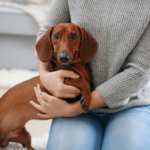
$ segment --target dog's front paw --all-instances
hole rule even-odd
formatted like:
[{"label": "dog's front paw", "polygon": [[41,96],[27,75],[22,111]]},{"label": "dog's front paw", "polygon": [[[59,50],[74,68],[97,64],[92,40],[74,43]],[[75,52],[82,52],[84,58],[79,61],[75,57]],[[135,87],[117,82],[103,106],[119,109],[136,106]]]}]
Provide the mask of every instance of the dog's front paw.
[{"label": "dog's front paw", "polygon": [[85,111],[88,111],[89,110],[89,106],[90,100],[84,99],[83,95],[80,100],[80,104],[82,105],[82,109]]}]

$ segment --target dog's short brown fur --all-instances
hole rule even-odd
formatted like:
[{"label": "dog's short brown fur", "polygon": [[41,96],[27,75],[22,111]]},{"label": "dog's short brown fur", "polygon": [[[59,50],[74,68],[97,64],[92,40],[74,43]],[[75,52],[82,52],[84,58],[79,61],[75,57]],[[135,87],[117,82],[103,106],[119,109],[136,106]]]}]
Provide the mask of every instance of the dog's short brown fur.
[{"label": "dog's short brown fur", "polygon": [[[97,42],[93,39],[91,35],[84,30],[84,28],[71,23],[64,23],[66,24],[61,24],[50,27],[46,33],[39,41],[36,45],[36,49],[38,57],[41,61],[46,62],[50,61],[49,71],[64,70],[68,70],[73,71],[77,74],[80,75],[80,79],[75,79],[65,78],[65,84],[74,86],[80,89],[84,98],[83,105],[89,105],[90,101],[90,91],[91,93],[90,84],[90,74],[89,69],[86,63],[87,63],[91,60],[95,53],[97,48]],[[39,111],[29,104],[29,100],[33,100],[38,103],[33,87],[37,86],[37,84],[40,84],[41,90],[48,93],[48,92],[44,87],[40,81],[39,75],[31,79],[21,83],[15,86],[5,93],[0,100],[0,147],[6,147],[9,141],[21,143],[25,147],[29,149],[33,149],[31,146],[31,136],[26,130],[24,126],[26,122],[32,119],[44,120],[37,116],[37,114]],[[70,56],[69,57],[68,61],[64,63],[60,61],[59,55],[64,53]],[[79,100],[79,96],[74,99],[64,99],[69,102],[73,102]],[[58,36],[60,38],[54,38]]]}]

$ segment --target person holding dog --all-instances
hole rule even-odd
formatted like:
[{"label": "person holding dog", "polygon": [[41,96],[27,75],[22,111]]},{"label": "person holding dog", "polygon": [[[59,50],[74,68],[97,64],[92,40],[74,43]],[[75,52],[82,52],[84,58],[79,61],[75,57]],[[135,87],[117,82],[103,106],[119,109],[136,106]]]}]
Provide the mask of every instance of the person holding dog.
[{"label": "person holding dog", "polygon": [[43,84],[53,95],[53,97],[41,91],[39,85],[34,89],[41,106],[32,102],[33,106],[42,111],[38,115],[43,118],[53,118],[47,146],[47,150],[121,150],[149,150],[150,144],[150,97],[146,97],[148,90],[146,86],[150,79],[150,4],[149,0],[139,1],[128,1],[118,0],[114,1],[90,0],[78,0],[74,1],[68,0],[53,0],[51,4],[47,18],[44,25],[40,30],[37,37],[37,42],[46,32],[48,28],[61,23],[67,23],[71,22],[85,28],[87,32],[91,34],[98,43],[98,49],[92,60],[89,64],[92,83],[91,102],[89,106],[89,112],[85,113],[81,106],[80,101],[75,102],[70,104],[60,98],[73,98],[80,94],[81,92],[78,88],[64,84],[64,78],[80,78],[74,72],[62,70],[54,72],[49,72],[49,62],[45,63],[38,59],[40,78]]}]

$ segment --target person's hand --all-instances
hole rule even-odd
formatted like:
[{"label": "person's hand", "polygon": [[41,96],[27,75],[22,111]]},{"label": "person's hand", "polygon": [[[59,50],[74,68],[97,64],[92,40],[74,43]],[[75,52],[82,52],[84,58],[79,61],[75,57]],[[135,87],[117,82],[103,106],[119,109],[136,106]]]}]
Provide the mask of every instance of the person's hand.
[{"label": "person's hand", "polygon": [[70,104],[66,102],[67,101],[61,99],[47,94],[48,93],[42,92],[41,94],[41,90],[39,85],[36,87],[34,87],[35,92],[37,99],[39,103],[40,104],[35,103],[34,101],[30,101],[31,106],[32,105],[42,113],[38,113],[37,115],[42,118],[49,119],[55,118],[58,117],[71,117],[76,116],[82,113],[83,113],[83,109],[82,111],[81,106],[80,104],[78,107],[80,110],[81,111],[77,111],[76,108],[75,106],[74,108],[74,104]]},{"label": "person's hand", "polygon": [[53,96],[61,98],[74,98],[82,92],[77,88],[72,86],[66,85],[64,83],[64,79],[65,77],[70,78],[78,78],[80,77],[73,72],[74,71],[58,70],[60,71],[51,72],[47,72],[49,71],[42,73],[44,74],[40,74],[40,79],[42,83],[45,87]]}]

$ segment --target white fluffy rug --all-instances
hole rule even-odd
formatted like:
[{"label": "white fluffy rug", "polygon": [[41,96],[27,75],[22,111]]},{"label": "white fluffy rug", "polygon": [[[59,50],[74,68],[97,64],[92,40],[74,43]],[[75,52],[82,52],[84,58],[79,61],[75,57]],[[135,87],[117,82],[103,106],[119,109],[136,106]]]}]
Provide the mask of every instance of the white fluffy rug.
[{"label": "white fluffy rug", "polygon": [[32,71],[20,69],[10,69],[12,70],[1,69],[0,72],[0,87],[7,87],[9,88],[21,82],[29,79],[38,75],[39,75],[39,72],[37,71]]},{"label": "white fluffy rug", "polygon": [[[13,86],[21,82],[31,78],[35,76],[39,75],[38,71],[32,71],[19,69],[15,69],[9,70],[1,69],[0,72],[0,87],[8,88],[8,89]],[[46,146],[48,138],[48,132],[47,134],[43,134],[38,136],[37,138],[37,136],[33,136],[32,139],[32,147],[36,149],[37,150],[46,150]],[[19,144],[13,143],[9,143],[9,144],[6,148],[2,148],[2,150],[28,150],[25,148],[21,148],[23,147]]]},{"label": "white fluffy rug", "polygon": [[[37,150],[46,150],[46,146],[48,138],[48,134],[43,135],[38,137],[32,137],[32,147]],[[8,146],[6,148],[2,148],[2,150],[29,150],[27,148],[23,148],[21,144],[16,143],[12,143],[10,142]]]}]

